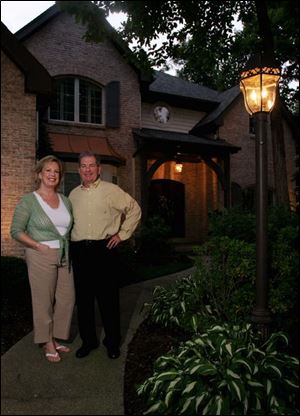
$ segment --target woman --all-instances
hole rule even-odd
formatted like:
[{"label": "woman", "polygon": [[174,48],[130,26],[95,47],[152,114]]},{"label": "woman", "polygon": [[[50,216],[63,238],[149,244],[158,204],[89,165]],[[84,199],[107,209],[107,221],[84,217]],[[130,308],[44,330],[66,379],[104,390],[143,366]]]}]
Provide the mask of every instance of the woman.
[{"label": "woman", "polygon": [[69,233],[73,222],[70,201],[63,195],[57,192],[63,172],[61,161],[54,156],[50,155],[41,159],[37,164],[35,169],[37,184],[37,191],[24,195],[16,207],[13,218],[11,229],[11,236],[26,247],[25,254],[31,291],[32,300],[34,335],[34,343],[43,344],[46,359],[50,362],[59,362],[61,358],[58,352],[69,352],[70,348],[58,343],[56,339],[68,339],[69,335],[75,298],[74,291],[73,275],[69,266],[68,251],[68,243]]}]

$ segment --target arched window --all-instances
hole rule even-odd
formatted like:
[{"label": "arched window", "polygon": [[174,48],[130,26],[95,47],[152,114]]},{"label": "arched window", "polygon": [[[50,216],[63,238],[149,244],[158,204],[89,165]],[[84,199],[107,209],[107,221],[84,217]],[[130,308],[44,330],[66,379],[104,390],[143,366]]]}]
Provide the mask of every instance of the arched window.
[{"label": "arched window", "polygon": [[81,78],[67,77],[63,77],[55,79],[55,93],[50,106],[50,119],[55,120],[71,121],[81,123],[103,124],[103,88],[95,83]]}]

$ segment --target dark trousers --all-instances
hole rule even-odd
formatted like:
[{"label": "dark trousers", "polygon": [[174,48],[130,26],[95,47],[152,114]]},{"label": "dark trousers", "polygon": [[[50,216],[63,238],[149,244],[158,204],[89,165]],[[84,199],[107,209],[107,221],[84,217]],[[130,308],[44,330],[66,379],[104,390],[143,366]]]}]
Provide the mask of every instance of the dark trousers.
[{"label": "dark trousers", "polygon": [[99,342],[96,331],[95,312],[95,299],[97,300],[105,333],[105,341],[107,346],[112,347],[118,347],[120,343],[120,317],[119,292],[117,270],[117,249],[110,249],[106,248],[107,240],[85,240],[77,242],[71,242],[71,256],[73,269],[75,288],[79,331],[83,344],[88,345],[93,345]]}]

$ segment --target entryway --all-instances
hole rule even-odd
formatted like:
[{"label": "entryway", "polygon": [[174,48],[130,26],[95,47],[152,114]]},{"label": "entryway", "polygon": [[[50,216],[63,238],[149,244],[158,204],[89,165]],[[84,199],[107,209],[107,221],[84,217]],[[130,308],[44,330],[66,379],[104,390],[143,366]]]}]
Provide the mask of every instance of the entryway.
[{"label": "entryway", "polygon": [[149,192],[149,208],[148,215],[150,216],[157,215],[163,218],[171,230],[170,237],[185,237],[185,187],[183,183],[168,179],[157,179],[151,181]]}]

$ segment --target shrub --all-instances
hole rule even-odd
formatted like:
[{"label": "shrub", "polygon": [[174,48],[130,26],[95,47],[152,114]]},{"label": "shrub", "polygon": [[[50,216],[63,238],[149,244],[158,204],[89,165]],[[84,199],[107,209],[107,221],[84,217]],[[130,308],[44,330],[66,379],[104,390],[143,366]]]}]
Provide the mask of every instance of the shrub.
[{"label": "shrub", "polygon": [[195,249],[196,258],[195,261],[196,268],[195,277],[199,283],[203,296],[206,300],[217,312],[219,319],[227,321],[236,322],[248,320],[254,302],[255,264],[255,248],[254,244],[239,240],[234,240],[227,237],[217,237],[211,239],[200,248]]},{"label": "shrub", "polygon": [[27,316],[27,311],[31,318],[31,296],[29,283],[26,263],[22,258],[10,257],[1,256],[1,281],[2,299],[1,317],[3,324],[4,335],[6,334],[5,330],[6,326],[14,322],[17,316]]},{"label": "shrub", "polygon": [[[233,208],[231,209],[225,209],[221,212],[219,211],[211,212],[209,215],[209,237],[222,237],[226,236],[232,239],[242,240],[251,243],[255,243],[256,237],[256,218],[255,213],[237,208]],[[286,206],[274,206],[269,208],[268,213],[268,234],[270,243],[275,240],[282,229],[289,226],[297,230],[298,226],[298,216]],[[298,240],[293,242],[297,244]]]},{"label": "shrub", "polygon": [[299,361],[295,358],[281,352],[276,348],[280,341],[287,342],[286,336],[282,333],[275,333],[262,345],[254,335],[250,324],[242,326],[230,326],[225,324],[213,326],[204,333],[184,343],[177,349],[172,350],[156,360],[153,375],[138,387],[137,393],[145,399],[148,409],[142,414],[157,415],[172,414],[195,415],[224,415],[234,414],[238,415],[257,414],[298,414],[296,407],[296,395],[298,388],[298,369]]},{"label": "shrub", "polygon": [[162,218],[158,216],[154,216],[149,218],[148,218],[146,222],[141,228],[140,234],[138,238],[138,245],[139,247],[138,252],[139,256],[143,257],[144,261],[148,261],[150,263],[164,262],[166,257],[168,258],[172,252],[172,247],[169,238],[170,229]]},{"label": "shrub", "polygon": [[248,319],[254,302],[255,258],[254,246],[243,241],[233,240],[226,237],[220,239],[216,238],[211,240],[195,251],[197,255],[195,262],[196,268],[194,275],[182,280],[167,288],[156,287],[154,291],[152,304],[151,302],[149,316],[152,321],[167,326],[177,325],[187,331],[200,332],[216,321],[223,321],[242,322]]},{"label": "shrub", "polygon": [[20,288],[28,285],[28,279],[27,266],[24,260],[20,258],[7,256],[1,256],[1,285],[2,293],[6,295],[13,294],[17,288],[18,293]]},{"label": "shrub", "polygon": [[[298,324],[299,292],[299,254],[298,250],[299,244],[299,222],[298,215],[285,206],[274,206],[269,209],[268,216],[268,260],[268,276],[269,290],[268,297],[270,310],[273,316],[273,329],[281,329],[292,335],[297,332],[296,328]],[[210,215],[210,234],[211,238],[221,238],[225,236],[232,238],[255,243],[255,216],[252,212],[243,211],[239,209],[226,210],[221,214],[216,212]],[[241,301],[246,301],[251,297],[250,293],[254,295],[254,280],[253,285],[248,283],[248,294],[246,294],[247,289],[247,285],[243,286],[244,294],[241,293]]]},{"label": "shrub", "polygon": [[226,236],[232,239],[236,239],[245,241],[250,243],[254,243],[256,234],[255,229],[255,215],[251,212],[246,211],[236,208],[231,209],[226,209],[221,212],[217,211],[209,214],[209,237],[221,237]]},{"label": "shrub", "polygon": [[149,315],[150,321],[166,327],[180,327],[183,331],[193,333],[204,329],[217,319],[216,311],[212,310],[211,305],[204,303],[202,293],[198,285],[198,281],[190,276],[179,281],[167,288],[157,286],[154,290],[152,303],[145,304],[145,306],[150,306]]}]

